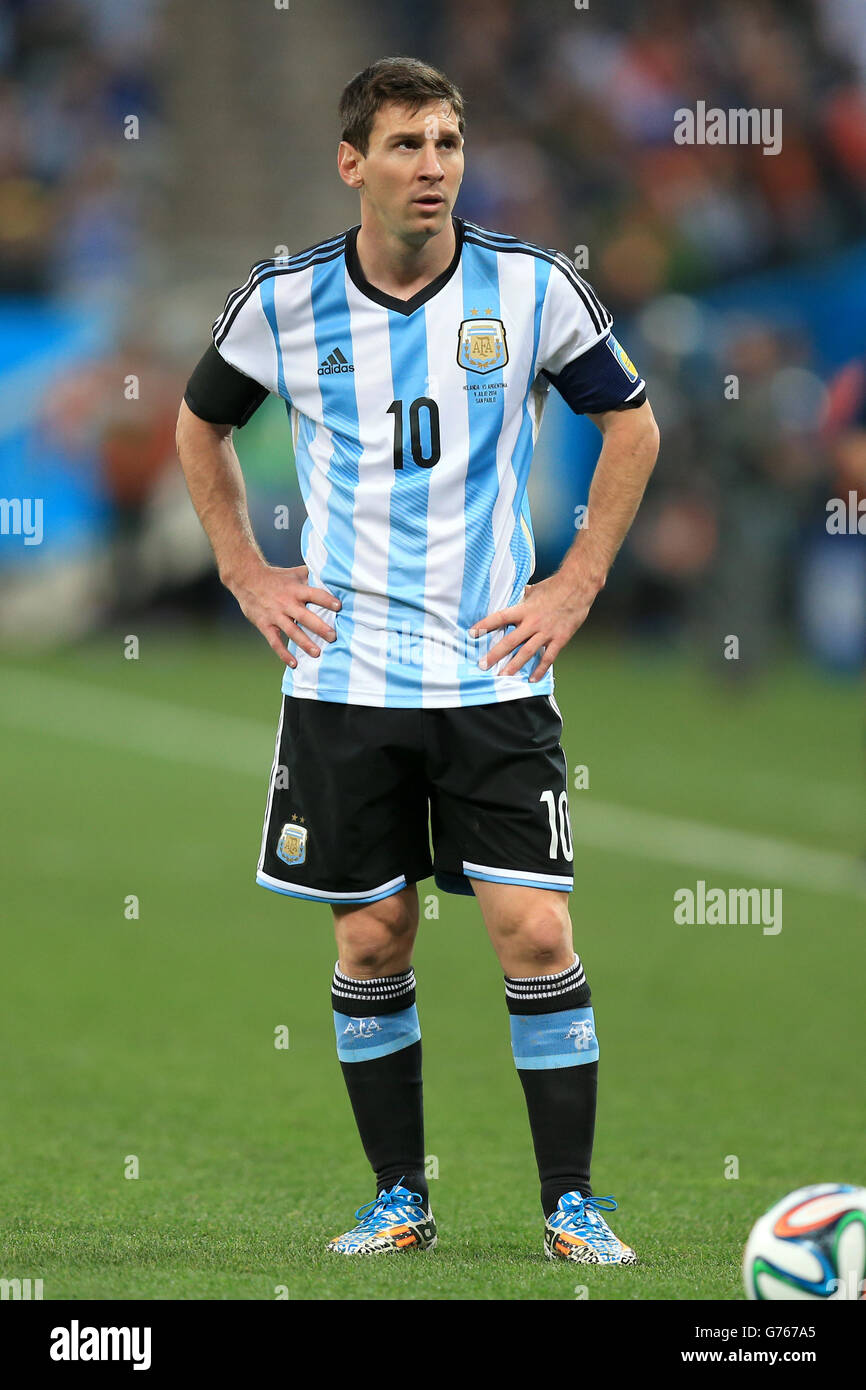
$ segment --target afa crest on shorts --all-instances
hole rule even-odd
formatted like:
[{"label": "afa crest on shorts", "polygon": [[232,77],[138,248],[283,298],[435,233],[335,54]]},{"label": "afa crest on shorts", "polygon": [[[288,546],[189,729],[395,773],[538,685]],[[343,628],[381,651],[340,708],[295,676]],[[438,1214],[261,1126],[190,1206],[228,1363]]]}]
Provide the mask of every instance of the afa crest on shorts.
[{"label": "afa crest on shorts", "polygon": [[508,361],[505,327],[500,319],[487,318],[483,319],[465,319],[461,322],[458,334],[457,362],[462,368],[481,374],[487,374],[502,368]]},{"label": "afa crest on shorts", "polygon": [[276,848],[277,856],[288,865],[297,865],[305,862],[308,833],[307,827],[298,825],[294,823],[288,823],[283,825]]}]

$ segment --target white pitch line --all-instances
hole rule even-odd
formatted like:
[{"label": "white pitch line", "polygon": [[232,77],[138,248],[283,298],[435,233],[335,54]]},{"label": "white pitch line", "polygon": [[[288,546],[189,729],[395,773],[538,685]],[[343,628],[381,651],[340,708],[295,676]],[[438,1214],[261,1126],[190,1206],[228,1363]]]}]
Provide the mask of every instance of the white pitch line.
[{"label": "white pitch line", "polygon": [[[274,732],[279,711],[279,688],[274,691],[274,729],[262,722],[191,707],[132,692],[122,691],[47,674],[4,670],[0,676],[0,721],[12,727],[37,729],[60,739],[72,737],[129,753],[134,752],[221,771],[257,774],[266,786],[273,755]],[[46,757],[57,758],[58,746],[46,751]]]},{"label": "white pitch line", "polygon": [[[29,728],[59,740],[68,738],[220,771],[256,776],[265,786],[272,759],[279,696],[274,692],[275,727],[240,716],[227,715],[65,678],[6,669],[0,680],[0,721],[11,728]],[[596,800],[581,793],[570,796],[573,839],[586,847],[719,873],[748,875],[750,883],[793,885],[807,890],[866,899],[866,866],[855,857],[794,842]],[[58,757],[56,745],[45,756]]]},{"label": "white pitch line", "polygon": [[[736,770],[737,784],[744,799],[751,794],[784,801],[788,810],[799,805],[806,823],[830,829],[848,829],[853,818],[860,817],[866,826],[866,788],[861,784],[822,778],[819,785],[801,775],[756,767],[740,765]],[[718,761],[701,754],[691,754],[689,758],[689,786],[696,787],[702,780],[707,784],[718,775]],[[608,776],[626,775],[627,769],[622,761],[608,766]]]},{"label": "white pitch line", "polygon": [[770,837],[594,800],[575,804],[580,794],[571,795],[570,804],[574,840],[588,847],[689,866],[704,872],[749,875],[750,885],[777,886],[784,883],[812,891],[866,898],[866,864],[848,855]]}]

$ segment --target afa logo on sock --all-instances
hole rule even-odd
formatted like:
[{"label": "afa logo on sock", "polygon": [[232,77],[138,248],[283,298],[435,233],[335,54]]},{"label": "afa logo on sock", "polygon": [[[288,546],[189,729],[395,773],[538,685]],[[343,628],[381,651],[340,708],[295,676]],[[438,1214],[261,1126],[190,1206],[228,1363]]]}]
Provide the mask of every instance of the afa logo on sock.
[{"label": "afa logo on sock", "polygon": [[381,1025],[377,1021],[375,1017],[369,1018],[361,1018],[349,1022],[343,1031],[343,1035],[367,1037],[382,1031]]},{"label": "afa logo on sock", "polygon": [[596,1041],[592,1022],[584,1020],[575,1020],[571,1025],[566,1034],[566,1039],[574,1039],[574,1045],[577,1050],[590,1049]]}]

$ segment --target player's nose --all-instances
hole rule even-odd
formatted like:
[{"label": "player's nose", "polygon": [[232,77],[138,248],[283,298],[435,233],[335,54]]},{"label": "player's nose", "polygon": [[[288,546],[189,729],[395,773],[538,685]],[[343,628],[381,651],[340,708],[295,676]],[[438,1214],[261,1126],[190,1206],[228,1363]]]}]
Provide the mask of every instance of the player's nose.
[{"label": "player's nose", "polygon": [[431,140],[425,140],[422,152],[420,167],[421,176],[439,178],[444,177],[444,172],[435,147],[435,142]]}]

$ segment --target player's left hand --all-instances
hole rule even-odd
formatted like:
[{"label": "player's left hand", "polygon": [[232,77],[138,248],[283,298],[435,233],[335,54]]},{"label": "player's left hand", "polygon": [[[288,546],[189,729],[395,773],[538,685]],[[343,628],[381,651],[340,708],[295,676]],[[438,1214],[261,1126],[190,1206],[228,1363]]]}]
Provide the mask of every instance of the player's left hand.
[{"label": "player's left hand", "polygon": [[470,628],[470,636],[477,637],[485,633],[513,626],[479,662],[480,669],[487,670],[511,652],[517,652],[500,674],[513,675],[543,649],[538,665],[530,678],[531,684],[541,680],[559,653],[585,620],[594,600],[604,583],[585,575],[560,571],[540,583],[527,586],[520,602],[485,617]]}]

